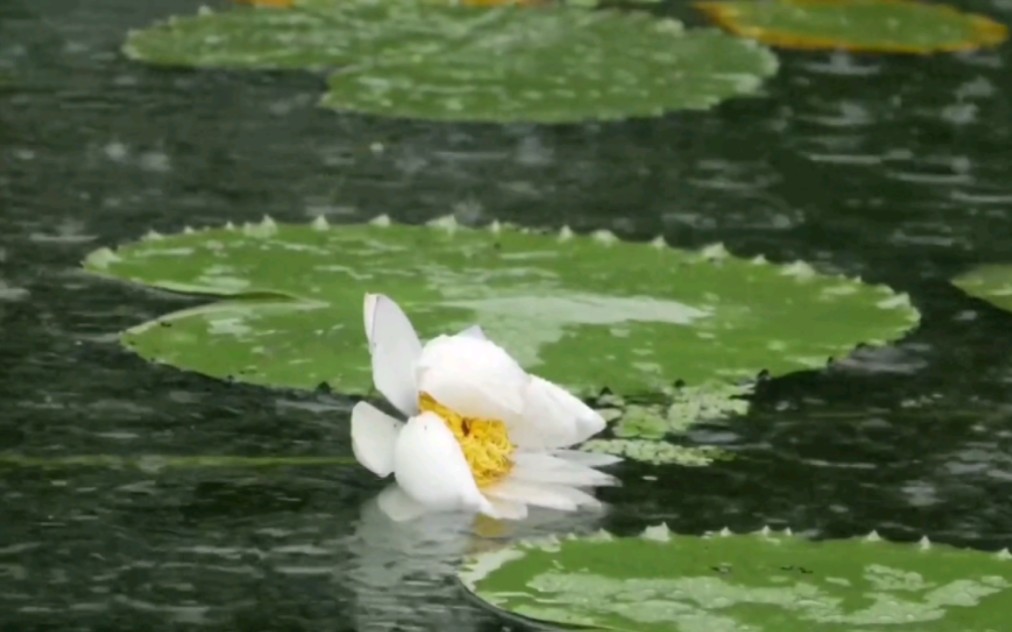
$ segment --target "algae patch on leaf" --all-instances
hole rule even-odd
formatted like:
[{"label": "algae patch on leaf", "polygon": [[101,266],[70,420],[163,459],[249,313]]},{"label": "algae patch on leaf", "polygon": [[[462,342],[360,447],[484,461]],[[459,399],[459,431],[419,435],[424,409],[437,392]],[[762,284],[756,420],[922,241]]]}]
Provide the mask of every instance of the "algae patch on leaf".
[{"label": "algae patch on leaf", "polygon": [[333,71],[323,104],[332,108],[387,116],[456,121],[527,121],[547,123],[657,116],[674,109],[707,109],[727,98],[755,93],[764,79],[777,71],[776,57],[765,47],[710,29],[685,30],[680,23],[638,12],[607,10],[594,11],[564,6],[485,8],[410,0],[296,0],[291,8],[254,7],[173,18],[129,35],[123,49],[130,58],[161,66],[257,69],[324,69]]},{"label": "algae patch on leaf", "polygon": [[937,4],[904,0],[715,0],[695,3],[697,7],[730,32],[773,46],[800,49],[846,50],[868,52],[922,54],[971,50],[998,45],[1007,38],[1008,27],[984,16],[964,13],[952,7]]},{"label": "algae patch on leaf", "polygon": [[1012,613],[1012,559],[1007,550],[997,554],[932,545],[925,539],[919,544],[896,544],[873,538],[815,542],[770,530],[737,536],[726,531],[704,537],[678,536],[662,525],[648,529],[639,537],[591,536],[524,542],[466,558],[458,574],[464,586],[485,604],[499,612],[539,623],[628,632],[684,632],[719,630],[725,632],[915,632],[983,632],[1004,630]]}]

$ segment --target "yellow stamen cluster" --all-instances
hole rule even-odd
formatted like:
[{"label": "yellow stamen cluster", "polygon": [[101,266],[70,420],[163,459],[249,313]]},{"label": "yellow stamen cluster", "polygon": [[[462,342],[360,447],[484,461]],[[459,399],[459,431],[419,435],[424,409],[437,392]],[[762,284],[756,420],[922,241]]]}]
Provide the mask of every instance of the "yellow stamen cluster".
[{"label": "yellow stamen cluster", "polygon": [[441,404],[425,392],[420,395],[419,406],[421,410],[436,413],[443,419],[459,443],[478,486],[484,487],[500,481],[512,470],[513,464],[511,457],[515,449],[509,438],[505,423],[498,420],[465,417]]}]

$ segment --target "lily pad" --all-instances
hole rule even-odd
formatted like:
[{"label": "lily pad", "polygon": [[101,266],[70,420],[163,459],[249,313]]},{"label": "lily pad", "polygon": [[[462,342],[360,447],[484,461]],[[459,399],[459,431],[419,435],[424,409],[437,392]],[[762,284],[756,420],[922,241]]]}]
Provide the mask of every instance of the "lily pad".
[{"label": "lily pad", "polygon": [[978,267],[954,279],[952,283],[971,296],[984,300],[1001,309],[1012,312],[1012,264],[997,264]]},{"label": "lily pad", "polygon": [[828,358],[847,354],[858,343],[881,345],[902,335],[919,320],[906,295],[846,277],[820,274],[801,262],[787,265],[732,257],[720,246],[694,251],[674,249],[657,240],[651,244],[623,242],[604,231],[593,235],[549,234],[494,224],[482,229],[465,228],[445,219],[426,226],[397,225],[385,220],[330,227],[320,219],[311,226],[263,224],[208,229],[169,236],[153,235],[115,251],[105,248],[88,255],[84,267],[97,274],[167,290],[224,297],[228,300],[171,314],[126,331],[122,342],[143,357],[209,375],[277,387],[314,388],[324,382],[342,393],[361,395],[371,391],[370,363],[360,318],[363,293],[380,292],[395,297],[425,337],[478,324],[529,369],[589,397],[606,388],[619,394],[661,394],[679,379],[689,386],[748,382],[764,370],[775,375],[824,366]]},{"label": "lily pad", "polygon": [[776,59],[768,49],[712,29],[685,30],[679,22],[635,12],[548,6],[540,8],[443,6],[421,0],[297,0],[291,9],[255,7],[171,19],[129,36],[123,49],[129,57],[156,65],[256,69],[334,69],[323,104],[337,109],[389,116],[442,120],[562,122],[660,115],[669,110],[709,108],[727,98],[756,92],[763,79],[776,72]]},{"label": "lily pad", "polygon": [[717,534],[701,537],[674,535],[664,525],[646,530],[641,536],[621,538],[602,533],[595,536],[528,542],[470,556],[459,572],[460,579],[476,597],[502,614],[550,624],[627,632],[883,632],[995,632],[1005,629],[1012,614],[1012,558],[1007,549],[997,554],[958,549],[928,543],[904,545],[885,542],[873,534],[869,538],[815,542],[784,533],[762,532],[747,535]]},{"label": "lily pad", "polygon": [[750,0],[716,0],[695,3],[697,7],[730,32],[774,46],[798,49],[835,49],[870,52],[920,54],[963,51],[998,45],[1007,38],[1007,27],[984,16],[965,13],[949,6],[904,0],[771,0],[759,2]]}]

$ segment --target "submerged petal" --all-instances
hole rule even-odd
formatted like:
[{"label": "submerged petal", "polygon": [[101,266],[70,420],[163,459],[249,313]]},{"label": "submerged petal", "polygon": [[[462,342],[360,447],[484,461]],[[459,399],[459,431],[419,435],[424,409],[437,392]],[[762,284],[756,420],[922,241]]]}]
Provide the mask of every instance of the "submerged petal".
[{"label": "submerged petal", "polygon": [[526,518],[528,514],[528,509],[526,504],[519,502],[495,498],[487,498],[500,519],[515,520],[522,520]]},{"label": "submerged petal", "polygon": [[441,404],[466,417],[500,420],[508,423],[523,413],[525,391],[530,377],[502,348],[487,339],[468,336],[441,336],[430,341],[424,348],[418,363],[418,389],[431,396]]},{"label": "submerged petal", "polygon": [[516,480],[511,478],[485,490],[485,494],[491,499],[499,501],[507,501],[543,507],[565,511],[574,511],[581,507],[599,507],[601,503],[592,496],[575,488],[562,485],[540,484]]},{"label": "submerged petal", "polygon": [[364,401],[356,404],[352,411],[351,422],[351,432],[353,452],[358,461],[369,470],[381,477],[385,477],[392,473],[394,468],[394,452],[398,436],[404,424]]},{"label": "submerged petal", "polygon": [[409,496],[396,484],[391,484],[382,491],[377,498],[377,503],[380,509],[392,520],[396,522],[402,522],[414,519],[424,514],[428,511],[426,507]]},{"label": "submerged petal", "polygon": [[364,316],[367,336],[372,357],[372,373],[375,386],[393,406],[406,415],[410,415],[417,411],[418,392],[415,377],[416,364],[422,353],[422,345],[409,319],[394,301],[383,295],[367,294],[364,303]]},{"label": "submerged petal", "polygon": [[398,484],[406,494],[416,501],[435,511],[459,510],[480,511],[496,517],[496,512],[479,491],[460,446],[452,433],[441,418],[434,413],[424,412],[410,419],[399,435],[394,454],[394,473]]}]

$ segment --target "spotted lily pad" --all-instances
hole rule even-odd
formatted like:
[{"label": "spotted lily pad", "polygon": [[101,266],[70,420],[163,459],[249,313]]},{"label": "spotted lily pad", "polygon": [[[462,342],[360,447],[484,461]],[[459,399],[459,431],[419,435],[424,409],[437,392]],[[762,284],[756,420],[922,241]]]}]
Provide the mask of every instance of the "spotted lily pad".
[{"label": "spotted lily pad", "polygon": [[464,584],[479,600],[505,615],[558,625],[627,632],[883,632],[995,632],[1006,629],[1012,613],[1012,558],[1006,549],[998,554],[959,549],[927,543],[904,545],[884,542],[877,537],[817,542],[767,530],[747,535],[713,534],[705,537],[677,536],[662,526],[648,529],[639,537],[617,538],[604,533],[594,536],[527,542],[470,556],[458,574]]},{"label": "spotted lily pad", "polygon": [[425,338],[478,323],[526,367],[589,397],[606,388],[620,394],[661,393],[679,379],[689,386],[746,382],[765,369],[773,376],[823,366],[828,358],[847,354],[857,343],[883,344],[905,333],[919,318],[906,295],[845,277],[819,274],[803,263],[784,265],[732,257],[720,246],[697,251],[673,249],[658,240],[651,244],[622,242],[606,231],[592,235],[548,234],[494,224],[482,229],[465,228],[444,220],[428,226],[397,225],[385,221],[331,227],[321,220],[309,225],[262,224],[208,229],[169,236],[153,235],[115,251],[102,249],[88,256],[84,267],[98,274],[166,290],[218,296],[229,299],[171,314],[128,330],[123,343],[144,357],[213,376],[278,387],[313,388],[324,383],[346,394],[366,394],[371,388],[370,363],[362,327],[362,299],[364,292],[381,292],[396,298]]},{"label": "spotted lily pad", "polygon": [[157,65],[257,69],[334,69],[323,104],[338,109],[390,116],[443,120],[557,122],[659,115],[677,109],[706,109],[727,98],[756,92],[763,79],[776,71],[776,58],[765,48],[712,29],[684,30],[680,23],[636,12],[587,10],[561,6],[530,8],[511,6],[493,8],[448,6],[422,0],[296,0],[292,9],[248,8],[172,19],[128,36],[124,49],[129,57]]},{"label": "spotted lily pad", "polygon": [[1002,265],[985,265],[972,270],[952,280],[954,284],[971,296],[984,300],[1001,309],[1012,312],[1012,263]]},{"label": "spotted lily pad", "polygon": [[801,49],[838,49],[856,51],[919,54],[962,51],[997,45],[1007,39],[1007,27],[981,15],[963,13],[949,6],[904,0],[716,0],[699,2],[695,5],[730,32],[774,46]]}]

